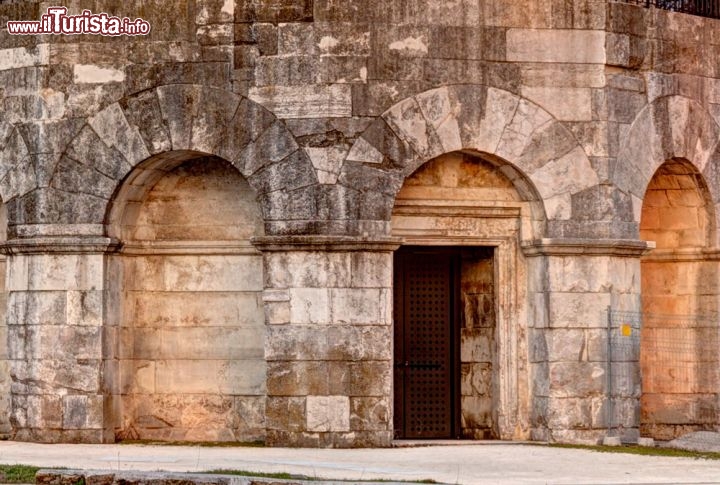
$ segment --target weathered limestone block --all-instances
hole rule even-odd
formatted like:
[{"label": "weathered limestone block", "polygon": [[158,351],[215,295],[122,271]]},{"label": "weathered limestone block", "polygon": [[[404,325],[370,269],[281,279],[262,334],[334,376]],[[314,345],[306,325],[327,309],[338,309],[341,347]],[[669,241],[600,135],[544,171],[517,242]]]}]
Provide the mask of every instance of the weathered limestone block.
[{"label": "weathered limestone block", "polygon": [[205,356],[211,355],[217,359],[258,359],[262,357],[263,342],[265,333],[263,328],[258,326],[250,327],[182,327],[165,326],[155,327],[121,328],[121,347],[130,353],[129,357],[143,359],[201,359]]},{"label": "weathered limestone block", "polygon": [[267,391],[269,397],[286,396],[328,395],[329,386],[328,381],[328,362],[316,361],[279,361],[277,362],[268,362],[267,373]]},{"label": "weathered limestone block", "polygon": [[354,431],[387,431],[392,425],[392,407],[387,398],[369,397],[350,397],[350,429]]},{"label": "weathered limestone block", "polygon": [[290,323],[299,324],[329,324],[331,321],[330,290],[326,288],[296,288],[290,290]]},{"label": "weathered limestone block", "polygon": [[40,44],[33,47],[20,47],[0,50],[0,64],[5,69],[17,69],[32,66],[49,65],[50,51],[50,46],[47,44]]},{"label": "weathered limestone block", "polygon": [[350,402],[348,396],[315,396],[311,395],[306,397],[307,430],[311,432],[344,431],[350,431]]},{"label": "weathered limestone block", "polygon": [[550,398],[548,402],[548,426],[552,429],[587,429],[591,428],[592,422],[592,403],[589,399],[581,398],[572,398],[566,399]]},{"label": "weathered limestone block", "polygon": [[388,290],[382,289],[374,289],[338,288],[330,290],[331,319],[333,323],[357,325],[390,325],[390,307],[391,297]]},{"label": "weathered limestone block", "polygon": [[581,147],[577,147],[572,151],[557,160],[548,163],[533,173],[533,179],[536,184],[541,195],[546,198],[565,192],[573,194],[597,184],[599,180],[588,159]]},{"label": "weathered limestone block", "polygon": [[433,158],[439,155],[445,151],[438,135],[432,127],[424,117],[420,106],[415,98],[409,98],[395,105],[382,116],[394,132],[408,143],[419,156],[425,160]]},{"label": "weathered limestone block", "polygon": [[611,295],[607,293],[575,293],[553,292],[549,294],[548,306],[549,316],[548,314],[549,325],[554,328],[568,327],[573,328],[594,328],[606,326],[606,312],[611,300]]},{"label": "weathered limestone block", "polygon": [[235,115],[240,102],[240,98],[223,90],[215,89],[205,89],[199,92],[197,102],[200,107],[192,121],[192,131],[190,147],[195,150],[210,153],[217,153],[218,149],[226,135],[225,128],[233,126],[231,121]]},{"label": "weathered limestone block", "polygon": [[213,326],[217,327],[236,326],[259,326],[262,321],[263,309],[261,299],[258,292],[206,292],[201,300],[192,298],[193,293],[180,291],[168,292],[149,292],[132,291],[127,294],[128,302],[127,307],[131,312],[131,320],[136,327],[156,327],[166,323],[170,323],[175,326]]},{"label": "weathered limestone block", "polygon": [[237,158],[232,160],[234,164],[240,168],[241,172],[252,180],[251,175],[267,164],[281,161],[292,154],[299,148],[295,139],[280,121],[276,121],[265,130],[251,143],[246,146],[237,154]]},{"label": "weathered limestone block", "polygon": [[606,58],[605,47],[605,32],[601,31],[565,30],[549,30],[509,29],[507,33],[507,55],[509,61],[524,62],[587,63],[605,63]]},{"label": "weathered limestone block", "polygon": [[150,156],[146,146],[137,129],[133,129],[129,124],[119,104],[116,103],[109,106],[87,121],[106,146],[114,148],[122,154],[132,167]]},{"label": "weathered limestone block", "polygon": [[564,121],[588,121],[592,119],[591,104],[591,92],[589,88],[552,87],[523,87],[521,91],[522,95],[541,106],[557,119]]},{"label": "weathered limestone block", "polygon": [[158,360],[156,364],[156,392],[161,393],[185,393],[243,395],[262,395],[265,391],[265,362],[256,360]]},{"label": "weathered limestone block", "polygon": [[597,363],[587,362],[551,362],[549,365],[550,387],[550,393],[551,397],[570,397],[585,398],[600,395],[605,391],[606,373],[605,365]]},{"label": "weathered limestone block", "polygon": [[195,23],[199,25],[216,24],[231,22],[233,21],[234,13],[234,8],[235,2],[229,2],[222,0],[204,0],[198,3],[198,7],[195,18]]},{"label": "weathered limestone block", "polygon": [[551,362],[569,361],[574,362],[586,360],[586,335],[584,329],[555,329],[546,331],[548,358]]},{"label": "weathered limestone block", "polygon": [[63,429],[102,429],[104,424],[103,407],[103,396],[69,395],[63,397]]},{"label": "weathered limestone block", "polygon": [[67,297],[65,292],[59,291],[53,292],[47,291],[41,292],[13,291],[8,294],[7,321],[7,325],[31,325],[54,324],[65,324],[67,321],[66,306]]},{"label": "weathered limestone block", "polygon": [[268,430],[278,430],[288,432],[300,432],[306,430],[306,397],[284,397],[274,396],[267,399],[266,414],[266,421]]},{"label": "weathered limestone block", "polygon": [[250,88],[249,99],[265,107],[276,115],[279,119],[299,118],[348,117],[352,115],[352,104],[351,89],[349,85],[341,84],[334,84],[326,86],[281,86]]}]

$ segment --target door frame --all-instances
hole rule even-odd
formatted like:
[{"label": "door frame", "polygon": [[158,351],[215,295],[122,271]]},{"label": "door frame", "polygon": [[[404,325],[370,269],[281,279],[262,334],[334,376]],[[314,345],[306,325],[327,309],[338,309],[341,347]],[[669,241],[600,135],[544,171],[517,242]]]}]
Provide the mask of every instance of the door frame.
[{"label": "door frame", "polygon": [[[530,438],[530,419],[534,387],[531,381],[532,363],[529,358],[528,335],[530,315],[538,311],[535,293],[543,297],[541,280],[532,276],[545,274],[544,258],[525,258],[521,248],[522,234],[533,233],[529,214],[523,214],[522,201],[511,207],[488,206],[436,205],[431,202],[397,202],[393,210],[393,236],[402,238],[402,245],[423,246],[494,246],[497,351],[496,356],[497,367],[494,371],[496,380],[495,409],[492,414],[495,418],[498,439],[513,440],[525,440]],[[545,308],[544,302],[539,302],[541,307]]]}]

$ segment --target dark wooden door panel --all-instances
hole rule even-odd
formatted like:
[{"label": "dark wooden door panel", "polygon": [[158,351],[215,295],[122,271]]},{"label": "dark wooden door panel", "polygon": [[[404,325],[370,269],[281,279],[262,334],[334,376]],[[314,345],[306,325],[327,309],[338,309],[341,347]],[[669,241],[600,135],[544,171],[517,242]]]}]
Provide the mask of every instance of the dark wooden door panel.
[{"label": "dark wooden door panel", "polygon": [[455,302],[457,298],[457,286],[455,282],[459,258],[455,252],[447,249],[417,248],[402,249],[396,255],[395,292],[395,427],[400,438],[450,438],[455,436],[455,423],[457,402],[455,376],[457,367],[456,360]]}]

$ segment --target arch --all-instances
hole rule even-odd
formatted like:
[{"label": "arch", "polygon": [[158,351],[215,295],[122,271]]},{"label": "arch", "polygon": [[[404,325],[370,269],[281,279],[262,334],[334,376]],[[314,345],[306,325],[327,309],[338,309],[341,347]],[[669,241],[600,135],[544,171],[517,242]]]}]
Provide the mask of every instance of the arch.
[{"label": "arch", "polygon": [[[58,196],[59,204],[71,206],[73,210],[66,212],[77,215],[73,222],[100,224],[104,221],[109,202],[129,173],[147,159],[169,152],[194,156],[200,154],[219,156],[233,164],[255,191],[266,221],[309,220],[315,216],[314,192],[308,189],[318,182],[311,162],[282,121],[260,105],[242,96],[221,89],[188,84],[162,86],[135,94],[109,105],[91,117],[70,142],[50,177],[53,196]],[[314,203],[299,204],[306,199]]]},{"label": "arch", "polygon": [[[515,169],[496,157],[463,151],[454,151],[431,159],[408,177],[396,197],[392,217],[392,235],[402,238],[403,245],[395,258],[395,340],[410,344],[395,348],[395,362],[413,360],[412,354],[428,337],[428,329],[434,329],[432,340],[459,350],[455,363],[444,367],[451,382],[460,380],[460,386],[433,395],[451,394],[450,404],[429,398],[406,401],[404,392],[395,392],[395,430],[405,437],[422,436],[426,429],[418,429],[428,408],[440,416],[455,413],[462,417],[454,424],[445,424],[445,430],[453,429],[454,436],[477,439],[527,439],[535,423],[531,422],[527,370],[534,365],[520,364],[528,361],[528,295],[537,289],[527,275],[539,270],[539,258],[525,259],[520,248],[521,240],[541,236],[542,218],[533,213],[533,193],[517,189],[521,182],[532,188]],[[441,320],[426,321],[416,316],[430,309],[437,316],[444,315],[443,298],[438,299],[436,288],[444,287],[457,305],[461,327],[442,334],[436,326],[447,327]],[[430,384],[415,380],[420,374],[395,373],[395,389],[413,393],[414,385],[442,386],[442,378]],[[431,269],[431,259],[443,267],[452,266],[451,275],[437,279],[441,273]],[[425,359],[442,362],[444,355],[437,355],[437,347],[429,346]]]},{"label": "arch", "polygon": [[707,183],[709,192],[714,204],[720,200],[720,182],[715,174],[720,163],[718,144],[720,140],[720,127],[710,113],[697,101],[683,96],[673,95],[655,99],[638,113],[620,147],[615,168],[612,172],[611,181],[621,190],[632,195],[635,221],[640,222],[642,201],[652,178],[656,172],[668,159],[686,159],[702,175]]},{"label": "arch", "polygon": [[631,195],[640,238],[654,241],[657,246],[641,259],[641,292],[642,328],[640,336],[640,373],[642,380],[640,403],[640,430],[642,434],[663,440],[672,439],[687,432],[711,428],[717,425],[717,331],[718,297],[717,223],[720,188],[718,177],[720,128],[715,120],[699,102],[683,96],[672,95],[658,98],[639,111],[621,145],[611,179],[619,189]]},{"label": "arch", "polygon": [[642,392],[640,402],[640,432],[662,441],[672,439],[691,431],[714,429],[718,423],[717,393],[720,385],[718,378],[718,261],[705,249],[716,239],[715,214],[706,183],[694,165],[683,159],[671,159],[662,164],[651,179],[643,201],[640,230],[641,238],[655,241],[657,247],[641,260],[642,321],[640,363],[642,379]]},{"label": "arch", "polygon": [[571,197],[598,184],[599,179],[583,149],[567,128],[541,107],[522,97],[505,90],[481,85],[462,84],[446,86],[423,92],[395,104],[370,125],[352,147],[343,165],[339,183],[348,188],[360,191],[367,203],[362,205],[360,219],[378,217],[389,219],[394,199],[404,180],[425,162],[444,153],[463,150],[488,154],[510,162],[523,177],[510,176],[521,194],[536,194],[547,220],[567,220],[572,218]]}]

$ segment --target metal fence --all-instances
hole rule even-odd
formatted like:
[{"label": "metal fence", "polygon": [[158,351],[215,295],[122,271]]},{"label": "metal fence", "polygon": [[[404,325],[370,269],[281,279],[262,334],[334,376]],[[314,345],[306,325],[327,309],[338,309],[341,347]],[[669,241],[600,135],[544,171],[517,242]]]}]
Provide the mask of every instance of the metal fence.
[{"label": "metal fence", "polygon": [[639,427],[639,434],[666,441],[693,431],[708,430],[717,431],[720,424],[720,328],[717,317],[700,315],[664,315],[645,313],[615,311],[607,308],[607,320],[606,417],[609,436],[625,437],[627,430]]},{"label": "metal fence", "polygon": [[711,18],[720,18],[720,0],[615,0],[621,3],[627,3],[648,7],[653,7],[671,11],[686,13],[699,16]]}]

